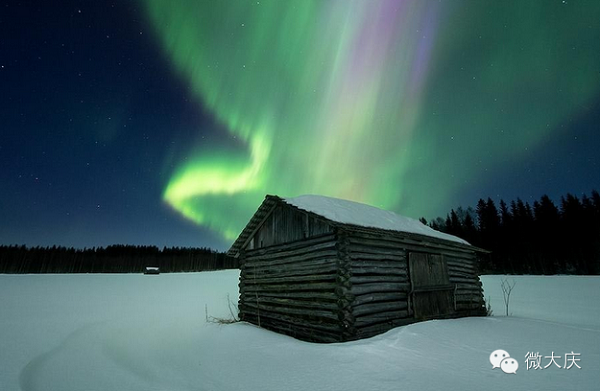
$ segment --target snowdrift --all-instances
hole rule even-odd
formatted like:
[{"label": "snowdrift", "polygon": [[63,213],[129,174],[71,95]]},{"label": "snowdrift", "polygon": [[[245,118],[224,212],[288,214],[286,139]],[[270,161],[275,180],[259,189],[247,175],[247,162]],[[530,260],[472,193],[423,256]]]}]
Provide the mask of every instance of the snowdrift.
[{"label": "snowdrift", "polygon": [[[140,275],[0,275],[0,388],[5,391],[68,390],[341,390],[533,390],[596,389],[600,371],[600,277],[507,277],[516,281],[510,305],[511,317],[501,316],[504,312],[499,276],[482,276],[486,296],[490,299],[495,317],[430,321],[397,328],[374,338],[341,344],[311,344],[242,323],[223,325],[206,322],[206,308],[209,316],[227,318],[229,314],[227,295],[236,300],[238,276],[237,270],[188,274],[166,274],[151,277]],[[579,353],[578,368],[563,369],[553,365],[541,370],[527,369],[526,354],[537,351],[541,356],[561,356],[556,362],[563,367],[565,353]],[[488,356],[496,349],[505,349],[520,364],[516,374],[506,374],[499,368],[493,369]]]}]

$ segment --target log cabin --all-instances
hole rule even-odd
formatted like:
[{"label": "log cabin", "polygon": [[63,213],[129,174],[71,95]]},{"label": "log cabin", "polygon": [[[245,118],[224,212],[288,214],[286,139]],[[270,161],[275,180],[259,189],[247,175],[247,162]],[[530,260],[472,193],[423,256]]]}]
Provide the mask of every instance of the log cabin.
[{"label": "log cabin", "polygon": [[347,341],[370,337],[387,331],[395,327],[425,320],[485,315],[486,311],[478,271],[478,255],[486,251],[473,246],[460,238],[436,231],[416,220],[371,206],[340,199],[311,195],[288,199],[268,194],[230,249],[227,254],[238,258],[240,265],[239,316],[241,320],[306,341],[326,343]]}]

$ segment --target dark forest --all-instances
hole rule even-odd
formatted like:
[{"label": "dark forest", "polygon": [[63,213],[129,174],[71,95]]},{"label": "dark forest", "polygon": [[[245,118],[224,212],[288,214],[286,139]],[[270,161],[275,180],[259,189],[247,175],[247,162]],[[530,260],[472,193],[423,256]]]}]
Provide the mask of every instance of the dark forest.
[{"label": "dark forest", "polygon": [[[476,207],[453,209],[445,218],[437,218],[428,223],[433,228],[463,238],[474,245],[492,252],[482,257],[481,266],[482,274],[500,273],[515,274],[600,274],[600,194],[594,190],[589,197],[585,194],[580,197],[570,194],[562,196],[557,206],[546,194],[531,204],[520,199],[514,200],[508,203],[501,199],[497,205],[490,197],[486,200],[480,199]],[[427,223],[422,217],[421,222]]]},{"label": "dark forest", "polygon": [[161,272],[192,272],[238,268],[237,260],[227,256],[223,253],[204,248],[180,248],[176,247],[160,249],[154,246],[112,245],[105,248],[78,249],[54,246],[29,248],[25,246],[0,246],[0,273],[142,273],[146,267],[159,267]]}]

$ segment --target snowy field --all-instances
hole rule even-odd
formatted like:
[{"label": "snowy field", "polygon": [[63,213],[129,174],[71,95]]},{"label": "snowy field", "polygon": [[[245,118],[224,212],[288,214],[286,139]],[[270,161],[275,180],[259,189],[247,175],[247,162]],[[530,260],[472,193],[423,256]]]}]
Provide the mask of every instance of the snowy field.
[{"label": "snowy field", "polygon": [[[165,390],[255,390],[260,391],[311,390],[486,390],[596,390],[600,381],[600,277],[508,277],[516,282],[511,301],[511,317],[505,317],[499,276],[482,277],[486,295],[491,301],[494,317],[423,322],[395,329],[377,337],[355,342],[325,345],[306,343],[243,323],[221,325],[205,322],[205,304],[211,317],[229,317],[227,295],[236,300],[238,271],[150,276],[136,275],[0,275],[0,391]],[[490,352],[504,348],[519,364],[516,374],[506,374],[499,368],[493,369],[489,360]],[[578,359],[569,370],[553,365],[545,369],[527,370],[526,354],[539,353],[544,367],[551,361],[544,356],[561,356],[554,361],[563,367],[566,352]]]}]

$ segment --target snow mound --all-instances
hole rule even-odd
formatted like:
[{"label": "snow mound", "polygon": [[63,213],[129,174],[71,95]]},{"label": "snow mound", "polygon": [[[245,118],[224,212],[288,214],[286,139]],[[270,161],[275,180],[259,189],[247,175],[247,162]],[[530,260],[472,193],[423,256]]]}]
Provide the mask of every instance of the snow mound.
[{"label": "snow mound", "polygon": [[298,208],[324,217],[335,222],[379,229],[418,234],[468,245],[468,242],[458,237],[437,231],[423,224],[419,221],[411,218],[399,215],[393,212],[380,209],[372,206],[351,201],[322,196],[312,195],[304,195],[293,198],[284,198],[285,202]]}]

